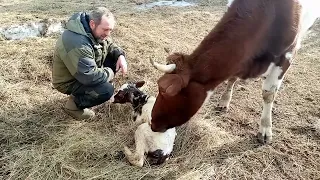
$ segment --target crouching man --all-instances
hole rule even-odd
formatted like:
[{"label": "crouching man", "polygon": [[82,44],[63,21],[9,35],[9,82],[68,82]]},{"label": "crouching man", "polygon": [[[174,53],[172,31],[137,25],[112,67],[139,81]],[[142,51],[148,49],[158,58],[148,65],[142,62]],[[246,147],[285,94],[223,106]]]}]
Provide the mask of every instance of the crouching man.
[{"label": "crouching man", "polygon": [[115,73],[120,69],[123,74],[127,73],[127,64],[124,51],[112,41],[110,34],[114,28],[115,24],[115,19],[112,13],[107,8],[99,7],[90,12],[83,12],[75,13],[68,21],[66,25],[66,29],[56,42],[53,61],[52,80],[53,87],[60,92],[70,96],[64,107],[65,110],[68,114],[77,119],[86,119],[94,117],[95,113],[88,108],[104,103],[110,99],[114,92],[114,87],[110,82],[114,77]]}]

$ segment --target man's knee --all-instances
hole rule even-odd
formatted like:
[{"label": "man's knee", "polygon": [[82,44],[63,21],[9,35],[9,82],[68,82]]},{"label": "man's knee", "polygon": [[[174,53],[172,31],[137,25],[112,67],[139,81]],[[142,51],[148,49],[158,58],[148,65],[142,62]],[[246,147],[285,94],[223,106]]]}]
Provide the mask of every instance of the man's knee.
[{"label": "man's knee", "polygon": [[105,82],[105,83],[97,85],[98,86],[90,87],[84,86],[77,90],[79,91],[75,93],[73,93],[75,97],[75,99],[74,100],[78,108],[82,109],[92,107],[103,103],[109,100],[112,96],[114,92],[114,88],[112,84],[107,82]]},{"label": "man's knee", "polygon": [[104,102],[109,100],[112,96],[114,92],[114,87],[111,83],[107,82],[105,83],[104,83],[99,87],[100,89],[99,99]]}]

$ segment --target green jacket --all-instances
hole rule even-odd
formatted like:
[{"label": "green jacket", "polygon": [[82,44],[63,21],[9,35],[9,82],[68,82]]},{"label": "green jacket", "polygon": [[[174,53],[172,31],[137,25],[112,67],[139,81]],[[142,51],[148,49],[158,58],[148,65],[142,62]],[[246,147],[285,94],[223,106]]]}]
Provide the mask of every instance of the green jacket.
[{"label": "green jacket", "polygon": [[52,81],[54,88],[63,93],[66,93],[70,86],[77,81],[85,85],[91,86],[103,83],[109,80],[112,73],[112,69],[102,66],[108,55],[108,60],[115,61],[111,64],[115,64],[120,55],[125,55],[124,51],[114,43],[111,39],[107,39],[104,43],[100,44],[98,43],[91,33],[89,25],[88,14],[81,12],[73,15],[68,21],[66,25],[66,29],[59,38],[56,43],[53,60]]}]

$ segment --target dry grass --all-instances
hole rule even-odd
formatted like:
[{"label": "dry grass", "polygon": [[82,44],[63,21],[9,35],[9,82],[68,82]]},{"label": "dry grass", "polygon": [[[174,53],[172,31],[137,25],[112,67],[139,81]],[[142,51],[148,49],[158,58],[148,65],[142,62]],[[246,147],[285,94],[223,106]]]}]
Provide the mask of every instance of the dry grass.
[{"label": "dry grass", "polygon": [[[273,113],[274,121],[274,143],[268,146],[261,146],[255,141],[254,136],[258,130],[256,121],[260,118],[262,99],[260,94],[261,80],[237,82],[230,112],[216,115],[212,109],[216,105],[224,86],[218,87],[216,93],[193,120],[179,128],[172,158],[164,165],[151,167],[147,164],[141,169],[129,166],[127,161],[118,154],[124,144],[133,147],[133,138],[134,128],[128,114],[131,109],[127,106],[104,104],[94,108],[98,116],[92,121],[76,121],[65,114],[61,108],[67,98],[51,88],[51,64],[53,48],[57,37],[36,38],[17,41],[0,41],[0,142],[0,178],[7,179],[169,179],[320,179],[320,152],[319,148],[320,132],[320,66],[319,62],[320,48],[320,26],[318,22],[313,30],[308,36],[294,64],[288,73],[277,99]],[[74,11],[88,9],[95,5],[106,5],[114,11],[119,21],[113,36],[126,51],[128,55],[130,73],[127,78],[118,77],[118,86],[125,81],[142,79],[147,81],[146,92],[156,95],[156,80],[161,74],[149,65],[148,58],[152,56],[163,63],[166,56],[164,48],[188,52],[192,51],[204,36],[214,25],[225,10],[226,0],[206,0],[198,1],[201,6],[185,8],[156,8],[150,11],[138,12],[132,7],[141,0],[115,1],[64,1],[50,2],[35,0],[22,1],[18,0],[11,1],[5,0],[0,4],[1,25],[5,25],[46,18],[65,19]]]}]

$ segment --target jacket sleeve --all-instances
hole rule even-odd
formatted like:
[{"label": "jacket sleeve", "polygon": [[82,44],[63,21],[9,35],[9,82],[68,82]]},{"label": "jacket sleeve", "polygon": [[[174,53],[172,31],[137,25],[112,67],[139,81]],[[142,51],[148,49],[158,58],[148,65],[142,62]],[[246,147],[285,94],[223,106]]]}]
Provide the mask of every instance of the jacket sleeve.
[{"label": "jacket sleeve", "polygon": [[108,47],[107,52],[109,57],[111,57],[114,61],[115,63],[120,55],[126,56],[125,55],[125,53],[122,48],[121,48],[110,38],[107,39]]},{"label": "jacket sleeve", "polygon": [[93,56],[93,50],[88,46],[82,45],[84,46],[78,47],[80,48],[75,48],[68,52],[68,63],[65,63],[67,67],[73,76],[81,83],[89,86],[98,84],[103,83],[107,81],[108,82],[113,79],[114,75],[112,70],[111,69],[106,67],[102,68],[98,68]]}]

